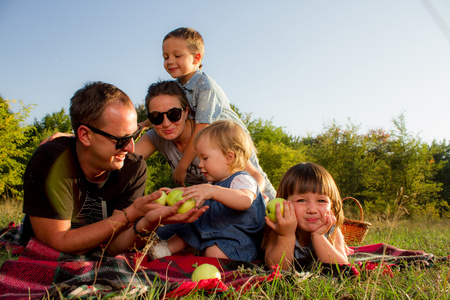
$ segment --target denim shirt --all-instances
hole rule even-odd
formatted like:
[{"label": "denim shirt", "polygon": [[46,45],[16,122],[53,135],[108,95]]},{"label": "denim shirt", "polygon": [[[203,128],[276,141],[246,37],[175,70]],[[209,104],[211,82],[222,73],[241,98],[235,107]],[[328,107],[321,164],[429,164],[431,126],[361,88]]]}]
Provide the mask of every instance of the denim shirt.
[{"label": "denim shirt", "polygon": [[[179,78],[175,81],[182,87],[191,106],[195,113],[195,124],[210,124],[219,120],[230,120],[238,124],[249,134],[248,129],[235,112],[231,108],[229,100],[225,93],[215,81],[201,70],[197,70],[191,79],[183,86]],[[267,175],[262,169],[259,163],[256,153],[253,151],[250,161],[260,174],[261,173],[265,180],[265,186],[261,188],[266,196],[270,199],[275,198],[276,192]]]},{"label": "denim shirt", "polygon": [[235,112],[231,109],[230,102],[225,93],[214,79],[213,79],[200,70],[197,70],[191,79],[183,86],[178,78],[176,81],[183,89],[191,106],[195,113],[195,124],[210,124],[219,120],[230,120],[238,124],[248,132],[246,127]]},{"label": "denim shirt", "polygon": [[[208,247],[216,245],[231,259],[235,260],[248,261],[254,260],[259,254],[265,221],[264,217],[265,213],[265,203],[263,197],[258,187],[256,193],[256,198],[248,209],[244,211],[235,210],[224,205],[214,200],[206,200],[204,204],[210,207],[198,220],[181,228],[178,228],[178,234],[184,241],[197,250],[203,250]],[[240,171],[221,181],[212,184],[229,188],[231,183],[236,176],[244,174],[254,180],[246,171]]]}]

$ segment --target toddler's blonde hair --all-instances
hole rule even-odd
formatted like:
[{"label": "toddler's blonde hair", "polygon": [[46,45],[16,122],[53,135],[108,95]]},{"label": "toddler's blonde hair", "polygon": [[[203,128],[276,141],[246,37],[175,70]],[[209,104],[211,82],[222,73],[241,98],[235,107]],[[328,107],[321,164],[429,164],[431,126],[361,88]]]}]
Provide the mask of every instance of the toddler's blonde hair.
[{"label": "toddler's blonde hair", "polygon": [[243,128],[234,122],[226,120],[220,120],[222,121],[217,121],[199,131],[194,139],[194,147],[197,146],[199,139],[204,138],[209,139],[210,143],[213,147],[216,147],[222,151],[225,156],[229,152],[234,153],[234,159],[230,165],[230,171],[233,173],[240,170],[244,170],[253,151],[256,151],[252,140]]}]

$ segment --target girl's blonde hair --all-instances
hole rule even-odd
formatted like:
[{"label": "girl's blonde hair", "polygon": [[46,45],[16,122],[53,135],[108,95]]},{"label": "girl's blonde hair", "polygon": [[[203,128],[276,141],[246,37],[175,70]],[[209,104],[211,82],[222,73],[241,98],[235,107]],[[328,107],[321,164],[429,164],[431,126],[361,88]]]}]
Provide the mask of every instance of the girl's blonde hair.
[{"label": "girl's blonde hair", "polygon": [[[329,197],[331,202],[331,210],[336,218],[336,228],[343,224],[344,218],[342,200],[336,184],[330,173],[323,167],[317,164],[310,162],[305,162],[293,166],[284,174],[280,182],[277,193],[277,197],[287,199],[289,195],[296,194],[303,194],[309,192],[323,194]],[[334,238],[336,231],[330,236],[330,240],[334,242]]]},{"label": "girl's blonde hair", "polygon": [[234,158],[230,166],[230,171],[235,172],[240,170],[244,170],[253,151],[256,151],[252,140],[243,128],[234,122],[226,120],[217,121],[199,131],[194,139],[194,147],[196,147],[200,138],[208,138],[212,146],[216,147],[222,151],[225,156],[230,152],[234,153]]}]

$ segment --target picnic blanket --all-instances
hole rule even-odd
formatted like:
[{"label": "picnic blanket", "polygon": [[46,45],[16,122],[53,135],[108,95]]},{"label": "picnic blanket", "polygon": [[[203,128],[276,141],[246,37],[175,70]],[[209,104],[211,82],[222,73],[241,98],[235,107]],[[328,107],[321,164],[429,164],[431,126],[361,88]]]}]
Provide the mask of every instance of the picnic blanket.
[{"label": "picnic blanket", "polygon": [[[276,269],[264,270],[259,263],[237,261],[196,256],[191,253],[171,256],[152,261],[148,260],[148,256],[137,253],[126,253],[113,257],[105,255],[100,251],[96,251],[87,255],[72,255],[59,252],[33,238],[23,247],[19,242],[19,228],[11,227],[0,237],[0,245],[4,246],[14,255],[18,255],[17,259],[4,261],[0,269],[0,299],[39,299],[45,296],[56,298],[64,297],[77,299],[94,294],[101,297],[116,294],[120,299],[146,293],[151,289],[155,289],[161,298],[168,298],[182,296],[196,290],[204,290],[216,293],[224,292],[231,289],[237,292],[242,292],[265,281],[269,282],[280,276],[280,271]],[[216,266],[221,272],[222,279],[201,280],[197,283],[190,280],[192,273],[196,266],[204,263],[208,263]]]},{"label": "picnic blanket", "polygon": [[[289,276],[289,272],[281,271],[277,268],[267,269],[259,262],[246,262],[195,256],[189,252],[152,261],[148,260],[148,256],[137,253],[126,253],[113,257],[105,255],[99,250],[88,255],[72,255],[61,253],[32,238],[25,247],[18,242],[18,227],[11,226],[0,238],[0,245],[6,246],[12,254],[18,255],[17,259],[4,261],[0,269],[0,299],[39,299],[45,296],[52,298],[60,298],[59,296],[76,299],[95,295],[99,296],[116,295],[131,297],[153,290],[157,293],[156,297],[167,298],[182,296],[197,290],[202,290],[218,293],[230,291],[243,292],[264,282],[270,282],[282,276]],[[335,266],[323,264],[324,273],[339,269],[338,273],[353,276],[375,269],[379,264],[383,264],[383,273],[393,276],[393,269],[419,263],[426,267],[432,266],[436,260],[435,256],[419,251],[402,250],[386,244],[377,244],[351,248],[356,252],[349,257],[351,264]],[[207,263],[214,265],[221,271],[222,279],[203,280],[197,283],[189,280],[196,265]]]}]

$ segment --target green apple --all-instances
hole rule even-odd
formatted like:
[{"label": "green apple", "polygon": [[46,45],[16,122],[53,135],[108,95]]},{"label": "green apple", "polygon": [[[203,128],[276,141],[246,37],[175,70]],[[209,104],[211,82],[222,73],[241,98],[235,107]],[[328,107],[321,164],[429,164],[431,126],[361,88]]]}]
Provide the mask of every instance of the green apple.
[{"label": "green apple", "polygon": [[221,279],[221,275],[217,267],[213,265],[205,263],[196,268],[192,274],[191,280],[194,282],[197,282],[203,279],[212,279],[216,278]]},{"label": "green apple", "polygon": [[[184,203],[178,208],[177,213],[182,214],[186,213],[187,212],[196,206],[196,202],[194,198],[191,198],[187,200],[186,199],[185,203]],[[177,197],[177,202],[185,198],[183,198],[183,197],[179,199]]]},{"label": "green apple", "polygon": [[154,202],[165,206],[166,204],[166,200],[167,194],[163,191],[162,190],[162,194],[158,199],[154,200]]},{"label": "green apple", "polygon": [[270,200],[266,208],[266,214],[269,219],[270,220],[275,223],[277,222],[276,211],[276,204],[279,203],[280,203],[281,214],[284,215],[284,206],[283,202],[286,201],[285,199],[281,198],[275,198],[271,200]]},{"label": "green apple", "polygon": [[178,189],[174,189],[167,195],[166,199],[167,205],[171,206],[177,202],[183,193],[184,192]]}]

